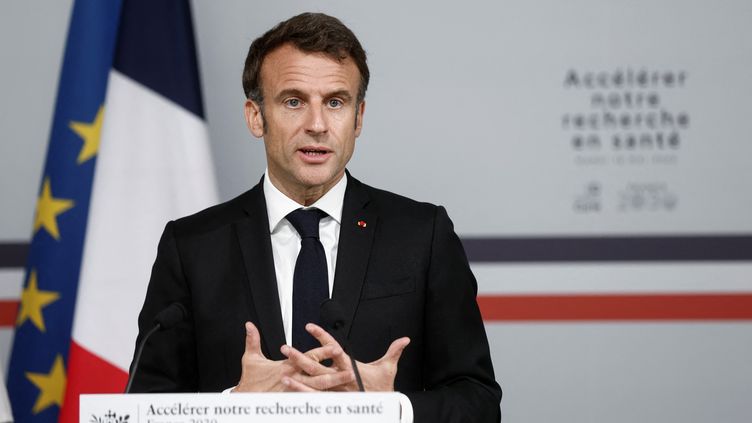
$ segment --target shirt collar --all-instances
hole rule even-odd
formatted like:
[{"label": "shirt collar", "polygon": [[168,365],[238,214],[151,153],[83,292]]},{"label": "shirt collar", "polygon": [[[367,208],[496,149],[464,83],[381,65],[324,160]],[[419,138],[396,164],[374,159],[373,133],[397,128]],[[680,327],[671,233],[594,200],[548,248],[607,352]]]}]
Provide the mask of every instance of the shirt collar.
[{"label": "shirt collar", "polygon": [[270,232],[274,233],[281,221],[291,212],[302,207],[305,208],[317,208],[325,212],[339,224],[341,224],[341,219],[345,192],[347,184],[347,173],[327,192],[318,200],[310,206],[304,207],[288,197],[284,194],[272,184],[268,174],[268,167],[264,175],[263,190],[266,203]]}]

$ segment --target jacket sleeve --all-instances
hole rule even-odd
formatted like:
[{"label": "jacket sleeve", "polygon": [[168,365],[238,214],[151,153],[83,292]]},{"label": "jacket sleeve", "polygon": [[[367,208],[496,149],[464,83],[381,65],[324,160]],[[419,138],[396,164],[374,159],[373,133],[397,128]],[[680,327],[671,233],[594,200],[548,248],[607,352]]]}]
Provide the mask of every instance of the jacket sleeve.
[{"label": "jacket sleeve", "polygon": [[174,328],[158,331],[151,336],[145,345],[138,368],[134,376],[134,362],[130,370],[133,379],[131,392],[197,392],[196,353],[191,308],[191,295],[183,270],[175,236],[175,223],[170,221],[166,227],[159,243],[157,255],[153,266],[145,301],[138,319],[139,332],[136,342],[136,349],[147,332],[154,327],[154,319],[157,314],[174,302],[181,303],[188,312],[188,316]]},{"label": "jacket sleeve", "polygon": [[486,333],[476,300],[477,284],[471,271],[462,245],[444,208],[439,206],[436,212],[428,277],[425,312],[425,335],[426,345],[423,370],[425,391],[406,393],[413,405],[415,422],[500,422],[501,389],[495,380]]}]

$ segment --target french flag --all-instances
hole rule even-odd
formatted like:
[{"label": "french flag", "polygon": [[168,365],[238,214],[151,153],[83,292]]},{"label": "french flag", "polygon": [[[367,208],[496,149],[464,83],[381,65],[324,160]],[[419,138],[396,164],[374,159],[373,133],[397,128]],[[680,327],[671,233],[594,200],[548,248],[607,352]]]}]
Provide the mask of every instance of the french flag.
[{"label": "french flag", "polygon": [[202,100],[190,8],[186,0],[124,0],[120,15],[117,42],[106,95],[106,111],[97,166],[92,189],[92,196],[69,358],[69,378],[60,421],[78,422],[78,397],[81,393],[122,392],[133,353],[137,331],[137,318],[145,293],[159,238],[167,221],[198,211],[217,202],[217,194]]}]

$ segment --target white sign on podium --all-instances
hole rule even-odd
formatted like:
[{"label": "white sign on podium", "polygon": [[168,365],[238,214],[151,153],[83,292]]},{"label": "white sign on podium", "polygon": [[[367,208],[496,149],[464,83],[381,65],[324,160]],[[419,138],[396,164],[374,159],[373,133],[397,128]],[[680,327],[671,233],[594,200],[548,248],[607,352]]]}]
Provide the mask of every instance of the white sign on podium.
[{"label": "white sign on podium", "polygon": [[85,394],[80,396],[79,423],[270,423],[291,422],[324,423],[352,422],[365,423],[412,423],[412,407],[404,394],[390,392],[378,393],[306,393],[208,394]]}]

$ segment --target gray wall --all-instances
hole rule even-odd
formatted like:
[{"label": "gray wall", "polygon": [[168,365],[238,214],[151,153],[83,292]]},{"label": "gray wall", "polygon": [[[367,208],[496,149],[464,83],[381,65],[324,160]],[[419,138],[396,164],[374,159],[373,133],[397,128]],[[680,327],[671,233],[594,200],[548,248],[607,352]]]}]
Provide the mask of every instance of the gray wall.
[{"label": "gray wall", "polygon": [[[205,103],[221,199],[230,199],[256,182],[264,169],[263,144],[248,134],[243,121],[240,76],[244,55],[251,40],[280,20],[304,10],[321,10],[340,17],[356,32],[369,52],[372,80],[368,93],[365,126],[350,167],[355,176],[373,185],[447,206],[461,236],[526,236],[623,234],[752,233],[748,102],[752,95],[752,32],[752,6],[748,2],[612,1],[397,2],[392,0],[368,3],[331,0],[312,5],[302,1],[274,2],[228,1],[193,1]],[[489,322],[488,327],[498,377],[504,389],[504,419],[510,422],[748,422],[752,417],[748,402],[752,363],[752,323],[740,322],[555,322],[519,323]],[[28,240],[50,124],[71,1],[29,1],[0,3],[1,98],[0,103],[0,242]],[[684,89],[655,87],[666,110],[691,113],[681,150],[637,152],[628,156],[606,149],[589,155],[572,149],[560,119],[566,113],[589,112],[589,92],[562,87],[567,70],[606,70],[627,67],[686,71],[691,75]],[[683,264],[668,263],[672,278],[646,278],[609,286],[610,277],[585,279],[550,277],[538,282],[537,291],[587,293],[576,285],[595,286],[599,292],[633,292],[636,285],[651,291],[681,292],[679,281],[694,271]],[[673,210],[619,210],[619,198],[636,186],[661,186],[680,200]],[[481,273],[481,295],[525,291],[525,269],[502,263]],[[598,213],[580,213],[571,204],[593,181],[601,187]],[[752,292],[751,263],[743,262],[740,268],[736,291]],[[720,278],[699,280],[693,289],[729,291],[730,282]],[[16,292],[17,273],[0,272],[1,293]],[[670,165],[615,165],[619,159],[673,160]],[[583,271],[598,265],[602,275],[628,274],[632,270],[585,263]],[[10,330],[0,330],[0,354],[8,354]],[[729,273],[725,263],[704,263],[722,276]],[[605,159],[605,165],[581,165],[585,159]],[[653,265],[634,262],[635,271]]]}]

